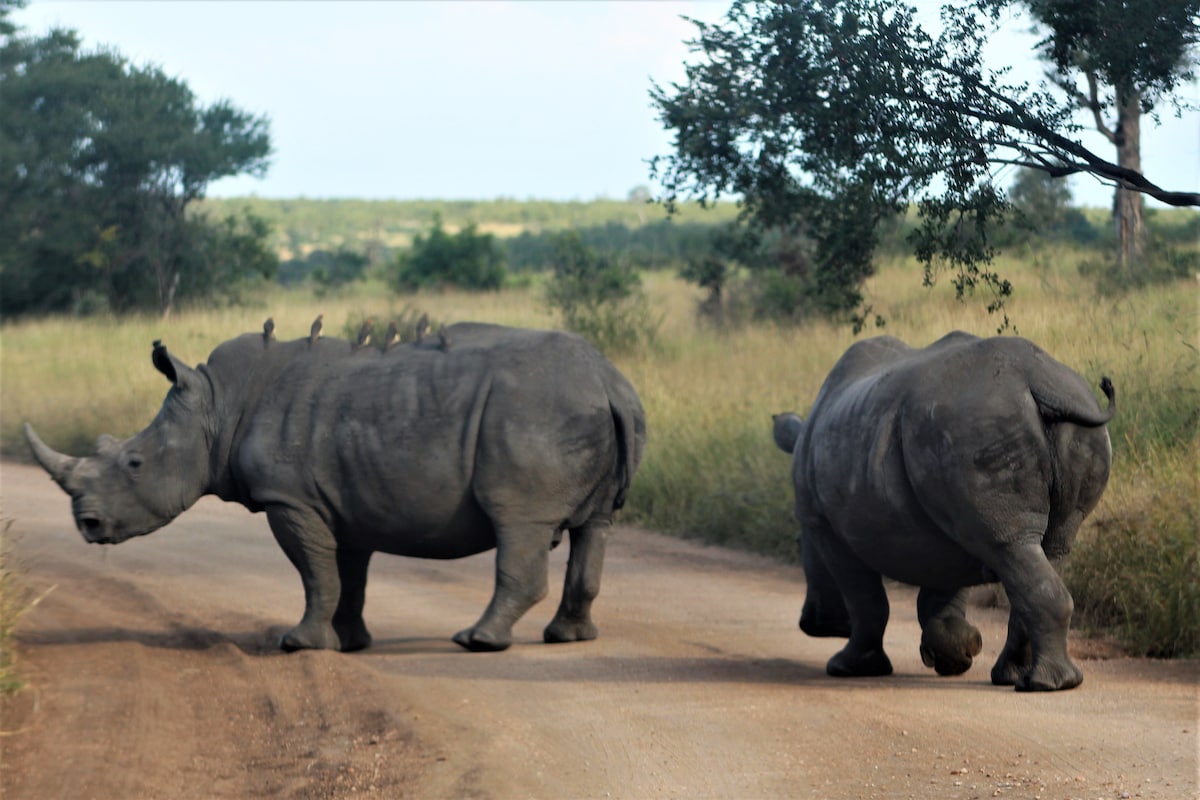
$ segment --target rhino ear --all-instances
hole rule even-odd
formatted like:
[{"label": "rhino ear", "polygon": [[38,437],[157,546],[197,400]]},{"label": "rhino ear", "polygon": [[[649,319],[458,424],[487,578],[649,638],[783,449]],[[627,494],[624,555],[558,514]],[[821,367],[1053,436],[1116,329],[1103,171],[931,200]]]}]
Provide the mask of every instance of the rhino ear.
[{"label": "rhino ear", "polygon": [[152,361],[156,369],[165,376],[174,384],[183,388],[192,381],[194,374],[193,370],[174,356],[170,354],[160,340],[155,340],[153,344]]}]

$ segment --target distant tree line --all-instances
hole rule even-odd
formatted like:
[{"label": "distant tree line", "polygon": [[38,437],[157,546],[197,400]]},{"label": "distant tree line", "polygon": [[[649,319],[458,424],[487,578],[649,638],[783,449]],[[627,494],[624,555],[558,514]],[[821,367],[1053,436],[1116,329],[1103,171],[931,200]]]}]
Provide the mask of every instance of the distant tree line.
[{"label": "distant tree line", "polygon": [[85,51],[76,32],[56,28],[43,36],[22,36],[8,18],[21,0],[0,0],[0,215],[0,313],[120,311],[150,309],[166,314],[180,301],[234,296],[245,282],[273,277],[278,263],[268,244],[270,232],[267,222],[250,214],[212,219],[188,213],[213,179],[244,173],[260,176],[267,169],[270,146],[267,119],[240,111],[225,100],[202,106],[185,83],[152,66],[138,66],[111,50]]}]

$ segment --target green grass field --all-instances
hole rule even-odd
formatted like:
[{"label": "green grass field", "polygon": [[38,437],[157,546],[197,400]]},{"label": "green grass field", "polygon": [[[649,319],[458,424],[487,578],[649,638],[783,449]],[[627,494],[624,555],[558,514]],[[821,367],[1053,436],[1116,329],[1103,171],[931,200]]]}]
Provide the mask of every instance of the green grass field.
[{"label": "green grass field", "polygon": [[[1200,569],[1197,557],[1197,461],[1200,456],[1200,355],[1197,350],[1197,286],[1194,279],[1105,297],[1078,274],[1076,254],[1044,251],[1035,259],[998,265],[1018,287],[1006,310],[1018,334],[1032,339],[1095,386],[1108,374],[1118,389],[1119,412],[1111,426],[1115,466],[1106,496],[1081,533],[1066,573],[1077,603],[1077,623],[1118,637],[1135,653],[1168,656],[1200,655]],[[701,291],[666,274],[646,275],[646,291],[663,321],[655,346],[613,358],[638,388],[647,411],[650,441],[646,459],[634,482],[625,518],[662,531],[791,559],[795,556],[787,457],[771,441],[771,414],[786,410],[806,413],[829,368],[855,339],[849,328],[818,320],[796,327],[757,325],[716,329],[696,321]],[[447,292],[396,297],[377,285],[364,285],[340,297],[315,300],[306,293],[275,290],[253,307],[180,312],[171,318],[78,319],[53,318],[5,324],[0,358],[0,448],[6,457],[29,460],[19,425],[30,420],[49,445],[74,454],[87,454],[99,432],[128,437],[151,421],[168,387],[150,363],[151,341],[159,338],[188,363],[202,362],[217,343],[239,333],[259,330],[266,315],[275,317],[280,338],[302,337],[316,313],[324,312],[327,331],[336,335],[368,314],[379,320],[419,310],[444,323],[470,319],[537,327],[556,327],[535,286],[486,294]],[[958,303],[948,282],[924,290],[917,266],[909,261],[887,264],[868,286],[868,300],[887,318],[886,332],[920,347],[955,329],[990,336],[999,325],[980,298]]]}]

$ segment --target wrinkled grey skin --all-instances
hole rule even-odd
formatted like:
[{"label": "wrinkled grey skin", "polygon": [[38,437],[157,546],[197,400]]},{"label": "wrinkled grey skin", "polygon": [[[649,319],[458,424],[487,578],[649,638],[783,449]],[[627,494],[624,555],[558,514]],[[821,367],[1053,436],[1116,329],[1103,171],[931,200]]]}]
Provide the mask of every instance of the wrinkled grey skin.
[{"label": "wrinkled grey skin", "polygon": [[922,660],[942,675],[964,673],[983,646],[979,631],[965,620],[966,587],[999,580],[1005,587],[1012,606],[1006,643],[990,675],[993,683],[1023,690],[1065,690],[1079,685],[1083,675],[1067,655],[1067,634],[1074,604],[1051,562],[1067,554],[1083,518],[1097,505],[1110,473],[1111,449],[1105,425],[1115,412],[1115,395],[1107,377],[1101,383],[1109,408],[1103,412],[1083,379],[1028,341],[1017,338],[981,338],[956,331],[924,349],[913,349],[891,336],[864,340],[849,348],[826,379],[806,422],[791,413],[774,417],[774,437],[778,447],[793,454],[792,472],[803,562],[808,588],[799,627],[811,636],[849,637],[849,643],[827,663],[827,673],[837,676],[888,675],[893,669],[882,645],[889,609],[881,575],[917,586]]},{"label": "wrinkled grey skin", "polygon": [[497,548],[494,596],[479,621],[453,638],[472,651],[508,648],[513,623],[547,594],[548,551],[569,531],[570,552],[561,604],[543,636],[547,642],[590,640],[598,634],[589,612],[599,587],[606,537],[615,510],[621,506],[646,444],[644,413],[634,388],[601,354],[576,335],[466,323],[447,328],[448,352],[434,344],[357,350],[341,339],[270,341],[253,332],[220,344],[205,364],[191,369],[156,343],[152,361],[174,383],[152,425],[124,442],[101,436],[95,456],[73,459],[50,450],[26,424],[26,435],[40,463],[70,496],[77,526],[88,542],[116,543],[157,530],[209,493],[267,514],[272,533],[301,575],[307,600],[303,619],[281,639],[282,648],[362,649],[371,643],[362,615],[369,558],[376,551],[423,558],[453,559]]}]

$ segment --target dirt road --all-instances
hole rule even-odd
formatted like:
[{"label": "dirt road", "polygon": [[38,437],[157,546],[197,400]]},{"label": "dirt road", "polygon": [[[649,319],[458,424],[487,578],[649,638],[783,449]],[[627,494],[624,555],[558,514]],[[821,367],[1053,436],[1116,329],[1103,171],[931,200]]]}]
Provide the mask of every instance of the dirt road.
[{"label": "dirt road", "polygon": [[[468,654],[449,642],[452,633],[477,619],[491,592],[492,555],[442,563],[376,556],[365,611],[377,644],[361,654],[279,653],[274,642],[302,613],[300,579],[275,544],[262,517],[208,498],[163,531],[114,547],[87,546],[73,529],[67,498],[39,470],[7,463],[0,468],[3,508],[28,585],[46,596],[22,621],[20,659],[29,688],[4,704],[0,748],[0,793],[6,800],[293,797],[664,798],[1196,798],[1198,663],[1084,659],[1085,683],[1076,691],[1030,696],[989,685],[988,670],[1002,643],[1004,616],[995,610],[972,610],[985,636],[984,653],[966,676],[939,679],[920,664],[913,591],[895,587],[887,645],[898,674],[886,679],[834,680],[822,668],[840,641],[808,639],[795,626],[804,591],[800,570],[623,526],[614,533],[596,613],[602,638],[592,643],[548,646],[539,637],[556,604],[566,547],[552,554],[552,595],[517,625],[515,646],[502,654]],[[1075,641],[1077,659],[1099,648]]]}]

